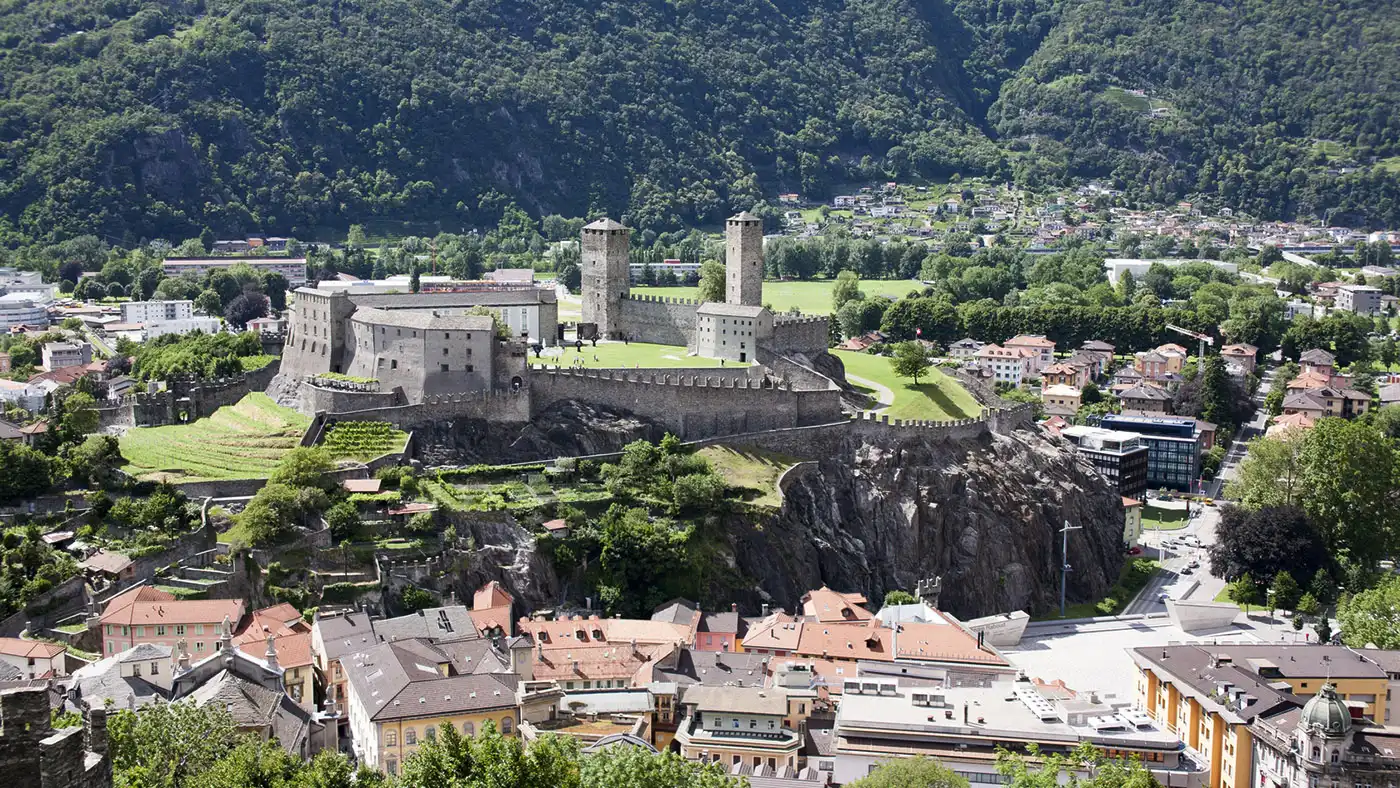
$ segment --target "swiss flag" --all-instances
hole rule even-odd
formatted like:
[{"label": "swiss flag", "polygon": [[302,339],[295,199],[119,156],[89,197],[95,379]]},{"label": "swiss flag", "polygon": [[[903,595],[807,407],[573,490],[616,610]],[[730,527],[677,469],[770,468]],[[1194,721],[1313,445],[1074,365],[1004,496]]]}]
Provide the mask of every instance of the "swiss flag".
[{"label": "swiss flag", "polygon": [[921,337],[922,331],[921,326],[920,328],[916,328],[916,337]]}]

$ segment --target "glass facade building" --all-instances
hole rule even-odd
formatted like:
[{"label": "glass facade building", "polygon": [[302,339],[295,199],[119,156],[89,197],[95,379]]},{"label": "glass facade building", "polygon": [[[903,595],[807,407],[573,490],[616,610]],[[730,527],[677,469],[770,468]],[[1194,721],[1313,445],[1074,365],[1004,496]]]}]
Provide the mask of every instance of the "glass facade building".
[{"label": "glass facade building", "polygon": [[1135,434],[1092,427],[1072,426],[1062,429],[1060,434],[1076,446],[1081,454],[1085,455],[1099,472],[1107,478],[1122,496],[1133,498],[1141,498],[1147,489],[1149,452],[1139,436]]},{"label": "glass facade building", "polygon": [[1147,475],[1147,488],[1152,489],[1164,488],[1182,491],[1191,491],[1200,475],[1201,447],[1201,436],[1195,419],[1182,417],[1117,415],[1109,414],[1101,419],[1100,426],[1107,429],[1136,433],[1141,437],[1148,450]]}]

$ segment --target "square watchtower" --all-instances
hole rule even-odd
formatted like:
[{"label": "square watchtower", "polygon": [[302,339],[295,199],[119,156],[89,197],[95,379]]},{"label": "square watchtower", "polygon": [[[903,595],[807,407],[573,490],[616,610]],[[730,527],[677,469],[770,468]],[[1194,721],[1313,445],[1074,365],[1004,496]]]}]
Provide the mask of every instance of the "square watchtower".
[{"label": "square watchtower", "polygon": [[622,224],[608,218],[602,218],[585,226],[582,231],[581,248],[582,322],[596,325],[600,337],[614,338],[621,330],[621,300],[628,294],[630,283],[629,254],[630,230]]},{"label": "square watchtower", "polygon": [[744,211],[728,219],[726,225],[726,304],[757,307],[762,305],[762,283],[764,270],[762,221],[751,213]]}]

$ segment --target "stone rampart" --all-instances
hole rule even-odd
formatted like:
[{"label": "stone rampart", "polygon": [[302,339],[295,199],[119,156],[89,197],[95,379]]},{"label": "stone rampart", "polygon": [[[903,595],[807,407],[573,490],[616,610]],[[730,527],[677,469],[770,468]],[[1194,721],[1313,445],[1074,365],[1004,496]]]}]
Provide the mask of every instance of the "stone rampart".
[{"label": "stone rampart", "polygon": [[250,392],[266,390],[280,369],[279,361],[275,361],[267,366],[236,377],[202,381],[170,381],[166,390],[155,392],[140,392],[123,397],[115,404],[99,410],[99,422],[101,426],[160,426],[207,417],[219,408],[237,403]]},{"label": "stone rampart", "polygon": [[687,347],[692,346],[696,315],[700,303],[694,300],[629,294],[621,300],[619,329],[630,340]]},{"label": "stone rampart", "polygon": [[773,331],[769,344],[778,351],[795,352],[806,354],[813,354],[826,351],[829,346],[829,318],[825,316],[805,316],[775,315]]},{"label": "stone rampart", "polygon": [[36,631],[53,625],[58,621],[84,609],[85,604],[84,581],[82,575],[75,575],[32,599],[26,607],[0,622],[0,637],[16,637],[32,624]]},{"label": "stone rampart", "polygon": [[406,399],[400,386],[386,391],[370,390],[356,390],[318,385],[313,382],[314,378],[303,381],[298,390],[298,410],[303,413],[356,411],[387,407],[404,404]]},{"label": "stone rampart", "polygon": [[400,429],[408,429],[417,425],[460,418],[468,418],[497,422],[524,423],[531,419],[531,398],[528,386],[519,391],[471,392],[457,394],[427,395],[421,403],[332,413],[327,415],[337,420],[382,421],[390,423]]},{"label": "stone rampart", "polygon": [[803,390],[786,383],[773,384],[681,370],[666,374],[649,373],[644,376],[628,370],[574,370],[537,373],[532,378],[533,410],[537,413],[555,403],[570,400],[593,403],[658,421],[683,440],[829,422],[840,418],[839,390]]},{"label": "stone rampart", "polygon": [[[781,378],[801,388],[810,389],[838,388],[830,378],[814,369],[802,359],[791,357],[767,345],[760,345],[756,350],[756,359],[771,369]],[[820,352],[825,353],[825,347]]]}]

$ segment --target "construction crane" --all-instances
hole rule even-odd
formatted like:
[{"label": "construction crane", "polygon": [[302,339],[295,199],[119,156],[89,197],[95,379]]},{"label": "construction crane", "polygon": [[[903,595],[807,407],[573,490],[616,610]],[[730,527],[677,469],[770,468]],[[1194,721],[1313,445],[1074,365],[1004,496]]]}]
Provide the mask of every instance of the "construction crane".
[{"label": "construction crane", "polygon": [[1168,323],[1165,327],[1169,330],[1182,335],[1194,338],[1198,340],[1198,372],[1203,374],[1205,362],[1205,347],[1208,343],[1213,346],[1214,342],[1213,338],[1207,335],[1193,331]]}]

